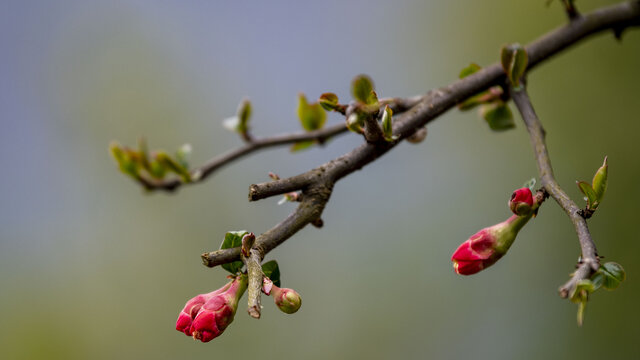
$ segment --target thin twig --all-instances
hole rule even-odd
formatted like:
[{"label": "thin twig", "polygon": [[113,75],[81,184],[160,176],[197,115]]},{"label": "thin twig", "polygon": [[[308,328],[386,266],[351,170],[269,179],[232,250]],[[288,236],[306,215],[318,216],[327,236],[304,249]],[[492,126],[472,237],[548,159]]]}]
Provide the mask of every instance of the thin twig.
[{"label": "thin twig", "polygon": [[563,209],[569,217],[575,228],[582,252],[582,256],[577,270],[569,281],[559,288],[560,295],[564,298],[568,296],[576,285],[578,281],[589,278],[599,267],[599,260],[595,244],[592,239],[585,218],[579,214],[580,209],[561,188],[555,179],[545,141],[545,132],[539,119],[536,114],[525,87],[516,91],[512,86],[510,90],[512,98],[518,109],[526,125],[534,151],[542,185],[554,199]]},{"label": "thin twig", "polygon": [[137,180],[148,190],[162,190],[172,192],[182,185],[187,184],[195,184],[203,181],[218,169],[244,156],[265,148],[291,144],[299,142],[315,140],[322,143],[328,139],[347,132],[347,127],[343,124],[338,124],[324,129],[313,131],[279,135],[269,137],[254,139],[242,146],[222,154],[210,160],[203,165],[191,171],[192,181],[188,183],[183,182],[179,179],[174,179],[162,181],[158,181],[140,177]]}]

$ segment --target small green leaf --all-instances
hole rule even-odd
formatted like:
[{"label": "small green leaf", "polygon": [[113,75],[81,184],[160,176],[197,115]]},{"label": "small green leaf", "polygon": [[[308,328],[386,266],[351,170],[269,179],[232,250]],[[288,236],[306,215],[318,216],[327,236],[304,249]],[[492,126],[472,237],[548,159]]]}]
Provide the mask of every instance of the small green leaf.
[{"label": "small green leaf", "polygon": [[238,127],[237,131],[242,134],[247,132],[249,128],[249,121],[252,113],[252,109],[251,102],[246,98],[240,102],[236,115],[239,121],[238,123]]},{"label": "small green leaf", "polygon": [[123,148],[116,142],[112,142],[109,147],[110,152],[118,164],[121,172],[132,177],[137,178],[139,171],[139,163],[137,160],[139,157],[137,153],[132,150],[127,148]]},{"label": "small green leaf", "polygon": [[460,73],[459,74],[459,79],[462,79],[468,76],[477,72],[482,69],[478,64],[472,63],[470,65],[462,69]]},{"label": "small green leaf", "polygon": [[598,203],[601,203],[607,188],[608,168],[607,158],[606,155],[603,164],[597,171],[594,176],[592,182],[592,187],[595,193],[596,197]]},{"label": "small green leaf", "polygon": [[364,121],[364,117],[360,116],[354,112],[346,118],[346,124],[348,129],[353,132],[360,134],[363,132]]},{"label": "small green leaf", "polygon": [[279,267],[277,261],[273,260],[270,261],[262,265],[262,270],[265,275],[266,276],[272,281],[275,286],[280,287],[281,285],[280,276],[280,272]]},{"label": "small green leaf", "polygon": [[599,270],[604,276],[604,280],[602,284],[603,287],[608,290],[613,290],[617,288],[620,284],[626,278],[626,274],[623,268],[620,264],[613,262],[607,262],[601,266]]},{"label": "small green leaf", "polygon": [[249,130],[249,122],[251,115],[252,111],[252,107],[250,101],[245,98],[240,103],[236,112],[236,115],[225,119],[222,123],[224,127],[230,131],[235,132],[239,134],[246,134]]},{"label": "small green leaf", "polygon": [[520,87],[519,80],[524,74],[526,70],[528,62],[528,56],[526,51],[523,46],[517,43],[505,45],[501,48],[501,63],[504,71],[512,84],[516,87]]},{"label": "small green leaf", "polygon": [[323,93],[320,97],[318,101],[321,106],[326,110],[328,111],[332,111],[336,109],[339,103],[339,100],[336,94],[332,93]]},{"label": "small green leaf", "polygon": [[[223,241],[219,249],[225,249],[238,247],[242,247],[242,237],[249,233],[245,229],[240,231],[230,231],[226,233]],[[229,263],[220,265],[227,271],[234,275],[240,271],[243,265],[243,261],[236,261]]]},{"label": "small green leaf", "polygon": [[393,139],[392,119],[393,113],[392,109],[387,105],[386,104],[382,115],[382,128],[384,136],[387,141],[392,141]]},{"label": "small green leaf", "polygon": [[588,302],[589,294],[596,290],[594,283],[589,280],[583,279],[584,280],[579,280],[571,295],[570,300],[575,303],[578,303],[577,322],[579,326],[582,326],[587,302]]},{"label": "small green leaf", "polygon": [[598,204],[597,200],[597,196],[591,185],[583,181],[578,181],[577,184],[579,188],[579,189],[587,198],[587,204],[588,208],[594,210],[597,208]]},{"label": "small green leaf", "polygon": [[309,104],[304,94],[300,93],[298,96],[299,99],[297,113],[303,128],[307,131],[312,131],[320,129],[324,126],[326,119],[326,113],[320,104],[317,103]]},{"label": "small green leaf", "polygon": [[378,102],[377,95],[374,90],[373,82],[369,76],[365,75],[359,75],[353,79],[352,84],[351,90],[353,98],[358,101],[365,104],[370,105],[376,104]]},{"label": "small green leaf", "polygon": [[575,303],[588,300],[588,295],[596,289],[594,284],[591,280],[583,279],[578,281],[571,295],[570,300]]},{"label": "small green leaf", "polygon": [[165,167],[160,164],[157,160],[154,160],[150,162],[150,167],[149,174],[153,177],[157,179],[162,179],[166,176],[166,171]]},{"label": "small green leaf", "polygon": [[482,92],[467,99],[457,105],[459,110],[464,111],[469,110],[473,108],[478,105],[489,103],[500,100],[503,94],[503,89],[499,86],[493,86],[489,90]]},{"label": "small green leaf", "polygon": [[170,156],[165,152],[161,151],[156,153],[155,157],[158,162],[166,169],[175,173],[181,177],[184,182],[191,182],[191,175],[188,170],[177,161]]},{"label": "small green leaf", "polygon": [[190,144],[183,144],[176,152],[176,160],[186,169],[190,168],[189,167],[188,161],[188,157],[192,151],[192,148]]},{"label": "small green leaf", "polygon": [[511,111],[505,103],[501,101],[497,101],[492,103],[483,105],[480,109],[480,114],[485,120],[488,124],[491,129],[495,131],[502,131],[510,129],[515,127],[515,125]]},{"label": "small green leaf", "polygon": [[603,285],[605,278],[605,276],[602,271],[598,270],[591,278],[591,280],[594,286],[594,291],[599,289]]},{"label": "small green leaf", "polygon": [[291,153],[292,152],[296,152],[304,150],[309,148],[315,144],[315,140],[309,140],[305,141],[302,141],[294,143],[290,148]]},{"label": "small green leaf", "polygon": [[578,305],[577,318],[577,322],[578,326],[582,326],[583,324],[585,311],[586,309],[587,300],[581,300]]}]

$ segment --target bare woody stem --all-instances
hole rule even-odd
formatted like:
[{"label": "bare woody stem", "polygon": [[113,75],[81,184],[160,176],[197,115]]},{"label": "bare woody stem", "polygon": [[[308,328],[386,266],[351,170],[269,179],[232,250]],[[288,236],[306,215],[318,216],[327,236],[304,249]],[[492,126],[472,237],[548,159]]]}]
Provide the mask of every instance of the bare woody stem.
[{"label": "bare woody stem", "polygon": [[261,315],[261,290],[264,274],[261,267],[262,258],[257,250],[252,249],[250,252],[248,257],[242,256],[243,261],[247,267],[248,283],[248,312],[251,317],[259,319]]},{"label": "bare woody stem", "polygon": [[575,228],[582,252],[582,256],[577,269],[570,280],[559,288],[560,295],[565,298],[569,295],[579,280],[589,279],[593,272],[597,271],[599,267],[599,260],[596,248],[591,236],[585,219],[579,213],[580,209],[568,196],[559,185],[554,176],[545,140],[545,131],[532,105],[526,89],[515,90],[511,86],[510,91],[512,98],[518,109],[523,119],[530,136],[531,143],[533,147],[541,180],[542,185],[550,195],[563,209],[569,217]]},{"label": "bare woody stem", "polygon": [[[303,199],[295,211],[280,223],[258,237],[254,248],[260,251],[261,257],[286,240],[309,223],[318,220],[328,200],[335,182],[374,161],[417,130],[467,98],[491,87],[505,83],[505,75],[500,64],[493,64],[448,86],[432,91],[420,98],[419,102],[403,113],[394,117],[394,126],[393,133],[400,137],[396,142],[365,143],[344,155],[307,172],[290,178],[250,186],[249,199],[253,201],[298,190],[303,191]],[[640,1],[631,1],[603,8],[576,18],[569,24],[554,30],[538,39],[526,47],[529,60],[528,71],[545,60],[594,33],[614,29],[619,32],[628,27],[640,25]],[[563,297],[579,278],[588,276],[598,265],[594,246],[592,252],[585,241],[583,252],[584,261],[576,272],[572,280],[560,289]],[[237,260],[240,255],[239,247],[202,254],[203,263],[210,267]],[[585,222],[580,226],[579,233],[588,233]],[[577,215],[572,209],[571,219]]]}]

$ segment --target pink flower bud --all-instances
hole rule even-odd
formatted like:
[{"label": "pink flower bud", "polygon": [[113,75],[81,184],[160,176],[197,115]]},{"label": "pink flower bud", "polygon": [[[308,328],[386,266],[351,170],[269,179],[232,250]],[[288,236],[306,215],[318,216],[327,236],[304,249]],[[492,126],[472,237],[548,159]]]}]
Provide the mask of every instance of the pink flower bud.
[{"label": "pink flower bud", "polygon": [[526,188],[521,188],[514,191],[509,202],[509,206],[512,212],[516,215],[521,216],[525,216],[530,214],[532,210],[533,202],[533,195],[530,189],[525,187]]},{"label": "pink flower bud", "polygon": [[459,246],[452,256],[453,265],[456,273],[463,275],[472,275],[492,265],[504,255],[512,244],[515,239],[518,232],[531,218],[531,214],[527,216],[520,216],[514,215],[505,221],[490,227],[482,229]]},{"label": "pink flower bud", "polygon": [[237,308],[238,302],[247,287],[247,280],[246,276],[238,276],[232,281],[216,291],[206,294],[199,295],[188,301],[184,308],[180,314],[176,324],[176,329],[203,342],[207,342],[220,335],[233,320]]},{"label": "pink flower bud", "polygon": [[282,311],[288,314],[292,314],[298,311],[301,306],[301,297],[297,292],[292,289],[286,288],[280,288],[272,284],[270,293],[273,295],[276,306]]}]

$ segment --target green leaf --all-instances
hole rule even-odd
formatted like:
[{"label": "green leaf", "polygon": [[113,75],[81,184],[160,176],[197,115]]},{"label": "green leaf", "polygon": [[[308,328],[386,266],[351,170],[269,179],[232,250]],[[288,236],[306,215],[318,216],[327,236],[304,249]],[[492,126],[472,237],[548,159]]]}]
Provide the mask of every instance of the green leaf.
[{"label": "green leaf", "polygon": [[153,177],[157,179],[162,179],[164,178],[166,174],[166,169],[156,160],[150,161],[150,165],[149,174]]},{"label": "green leaf", "polygon": [[607,188],[608,168],[607,158],[606,155],[603,164],[597,171],[594,176],[592,182],[592,187],[595,193],[598,203],[601,203]]},{"label": "green leaf", "polygon": [[332,93],[323,93],[320,97],[318,101],[321,106],[326,110],[328,111],[332,111],[336,109],[337,108],[339,104],[339,100],[336,94]]},{"label": "green leaf", "polygon": [[238,126],[237,131],[242,134],[247,132],[249,128],[249,122],[252,112],[252,106],[250,101],[246,98],[241,101],[241,102],[236,113],[238,120]]},{"label": "green leaf", "polygon": [[150,172],[150,165],[149,161],[148,148],[146,140],[144,137],[139,137],[138,140],[138,150],[143,168]]},{"label": "green leaf", "polygon": [[586,309],[587,300],[583,300],[579,302],[578,307],[577,318],[577,322],[578,326],[582,326],[583,324],[585,311]]},{"label": "green leaf", "polygon": [[188,157],[192,151],[192,148],[190,144],[183,144],[176,152],[176,160],[187,170],[189,166],[188,161]]},{"label": "green leaf", "polygon": [[488,124],[491,129],[495,131],[502,131],[510,129],[515,127],[513,116],[508,106],[504,102],[500,101],[497,101],[492,103],[483,105],[480,109],[480,114],[485,120]]},{"label": "green leaf", "polygon": [[291,153],[292,152],[296,152],[304,150],[309,148],[315,144],[315,140],[309,140],[305,141],[302,141],[294,143],[290,148]]},{"label": "green leaf", "polygon": [[459,110],[464,111],[472,109],[478,105],[490,103],[500,100],[503,94],[503,89],[499,86],[494,86],[488,90],[468,98],[461,103],[457,105]]},{"label": "green leaf", "polygon": [[598,272],[604,274],[604,280],[602,284],[603,287],[608,290],[613,290],[617,288],[620,284],[626,278],[626,274],[623,268],[620,264],[613,262],[607,262],[601,266]]},{"label": "green leaf", "polygon": [[155,156],[157,161],[166,169],[175,173],[181,177],[184,182],[191,182],[191,175],[187,169],[181,164],[170,156],[165,152],[159,151],[161,152],[157,152]]},{"label": "green leaf", "polygon": [[135,152],[131,150],[126,148],[122,148],[117,142],[112,142],[109,147],[110,152],[118,164],[121,172],[132,177],[137,178],[139,170],[139,164],[137,160],[136,160],[139,156]]},{"label": "green leaf", "polygon": [[280,274],[279,266],[278,265],[277,261],[273,260],[270,261],[262,265],[262,270],[265,275],[272,281],[275,286],[280,287],[281,287]]},{"label": "green leaf", "polygon": [[462,69],[460,73],[459,74],[459,79],[462,79],[468,76],[477,72],[482,69],[478,64],[472,63],[470,65]]},{"label": "green leaf", "polygon": [[605,276],[602,271],[598,270],[591,278],[591,280],[594,286],[594,291],[599,289],[603,285],[605,278]]},{"label": "green leaf", "polygon": [[572,302],[576,303],[588,300],[588,295],[596,290],[594,283],[590,280],[586,279],[583,279],[578,281],[576,286],[573,290],[570,299]]},{"label": "green leaf", "polygon": [[249,100],[245,98],[240,103],[236,112],[236,115],[225,119],[222,124],[227,130],[241,134],[246,134],[249,130],[249,122],[252,112],[252,108],[251,104]]},{"label": "green leaf", "polygon": [[382,115],[382,128],[384,136],[387,141],[392,141],[393,139],[392,119],[393,113],[392,109],[387,105],[386,104]]},{"label": "green leaf", "polygon": [[517,43],[505,45],[501,48],[501,63],[504,71],[512,84],[516,87],[520,87],[519,80],[525,73],[528,63],[528,56],[526,51],[523,46]]},{"label": "green leaf", "polygon": [[378,102],[377,95],[374,90],[373,82],[369,76],[365,75],[359,75],[353,79],[352,84],[351,90],[353,98],[358,101],[365,104],[370,105],[376,104]]},{"label": "green leaf", "polygon": [[587,204],[588,208],[594,210],[597,208],[598,204],[597,200],[597,196],[591,185],[583,181],[578,181],[577,184],[579,188],[579,189],[587,198]]},{"label": "green leaf", "polygon": [[320,104],[317,103],[309,104],[304,94],[300,93],[298,96],[299,99],[297,113],[303,128],[307,131],[312,131],[320,129],[323,127],[326,121],[326,113]]},{"label": "green leaf", "polygon": [[[219,249],[225,249],[238,247],[242,247],[242,237],[250,232],[244,230],[239,231],[230,231],[226,233],[223,241]],[[234,275],[240,271],[243,266],[243,261],[235,261],[230,263],[220,265],[227,271]]]},{"label": "green leaf", "polygon": [[364,121],[364,117],[359,115],[360,114],[353,113],[347,117],[346,122],[347,128],[351,131],[355,133],[361,134],[363,131]]}]

